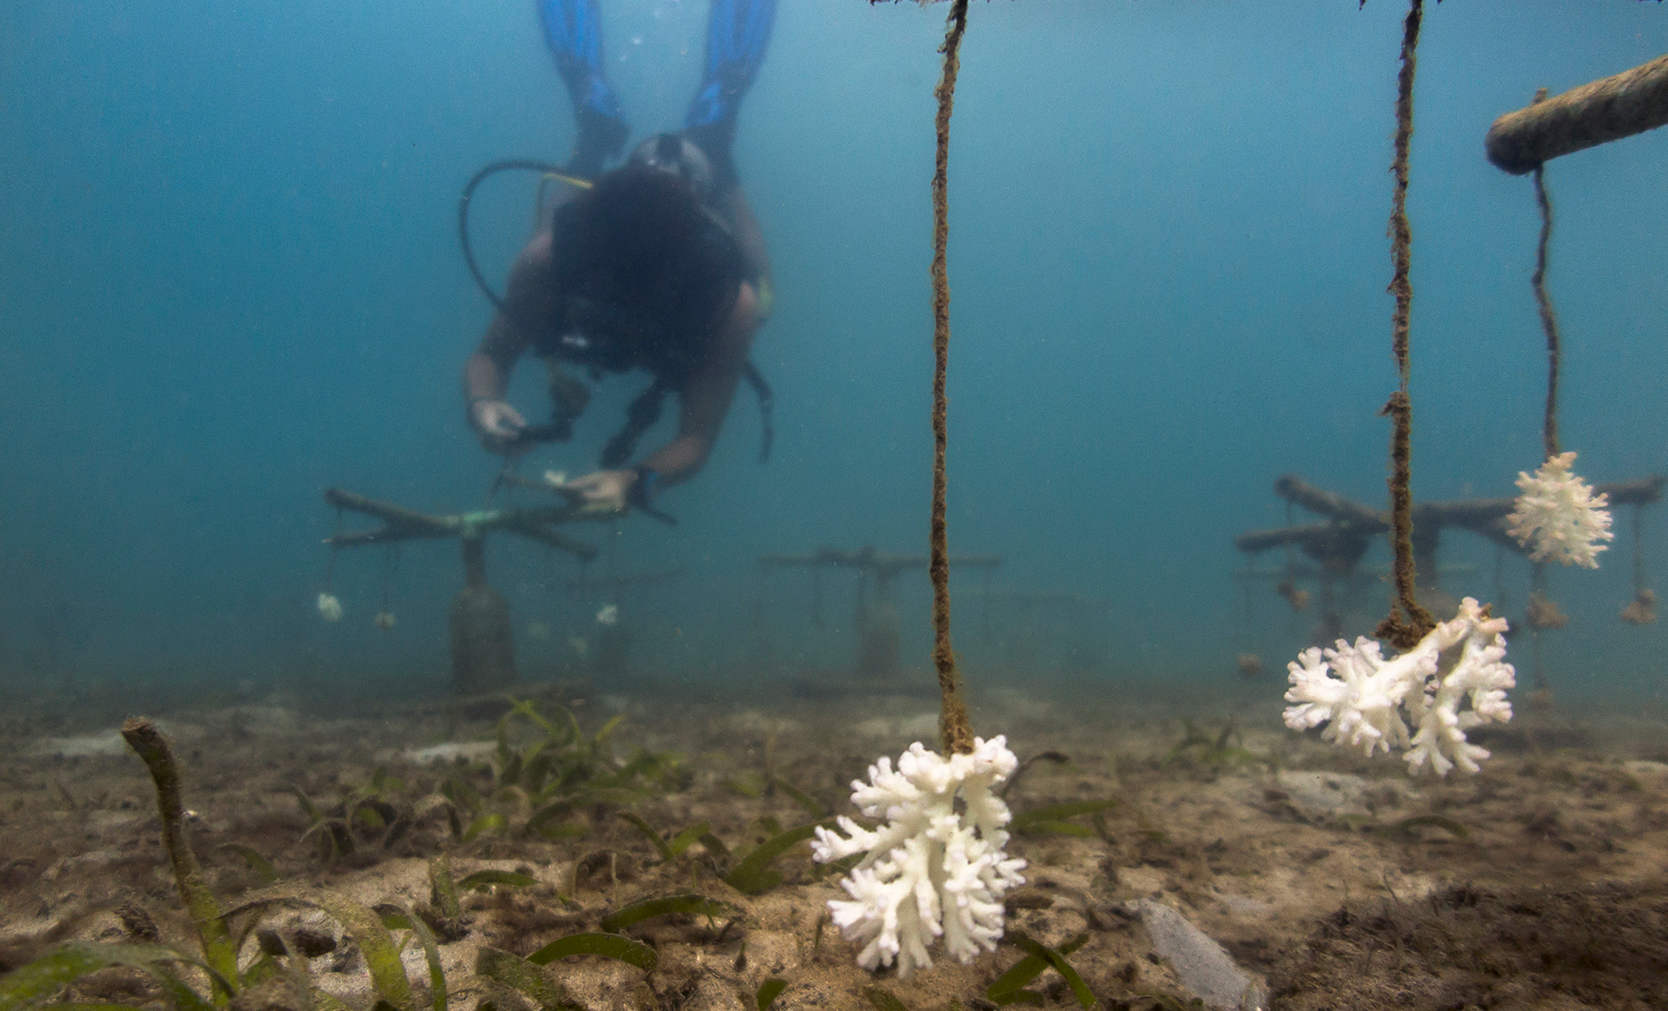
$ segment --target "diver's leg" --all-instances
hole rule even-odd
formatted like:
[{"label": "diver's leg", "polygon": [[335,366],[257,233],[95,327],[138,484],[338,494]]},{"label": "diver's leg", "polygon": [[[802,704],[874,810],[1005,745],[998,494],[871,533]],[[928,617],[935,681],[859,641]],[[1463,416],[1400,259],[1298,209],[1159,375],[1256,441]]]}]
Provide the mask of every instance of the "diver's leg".
[{"label": "diver's leg", "polygon": [[619,154],[630,131],[617,96],[604,77],[600,17],[596,0],[536,0],[546,40],[574,107],[577,138],[568,170],[583,177],[598,174],[608,157]]},{"label": "diver's leg", "polygon": [[765,56],[776,10],[776,0],[711,0],[702,82],[685,118],[685,134],[703,149],[713,164],[716,188],[721,194],[737,182],[731,151],[741,100],[752,83]]}]

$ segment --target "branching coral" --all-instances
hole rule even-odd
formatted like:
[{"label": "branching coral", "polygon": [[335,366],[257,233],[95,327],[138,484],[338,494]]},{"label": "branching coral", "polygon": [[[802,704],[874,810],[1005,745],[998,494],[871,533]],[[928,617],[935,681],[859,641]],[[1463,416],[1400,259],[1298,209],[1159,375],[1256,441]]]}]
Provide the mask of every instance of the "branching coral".
[{"label": "branching coral", "polygon": [[1310,648],[1289,665],[1291,687],[1286,694],[1285,723],[1296,731],[1327,724],[1322,737],[1345,746],[1361,746],[1366,754],[1401,751],[1413,772],[1428,767],[1444,777],[1455,765],[1470,774],[1479,771],[1478,761],[1489,757],[1488,750],[1468,742],[1464,732],[1487,722],[1510,720],[1511,710],[1505,691],[1515,685],[1515,669],[1505,662],[1507,620],[1493,617],[1472,598],[1466,597],[1454,619],[1439,624],[1413,648],[1389,660],[1382,658],[1380,642],[1360,636],[1352,646],[1340,639],[1333,649]]},{"label": "branching coral", "polygon": [[1514,509],[1506,518],[1508,533],[1529,549],[1529,559],[1535,562],[1550,561],[1597,569],[1596,555],[1608,548],[1603,542],[1613,539],[1607,495],[1593,495],[1591,486],[1570,470],[1577,455],[1573,450],[1550,457],[1531,475],[1521,471],[1516,483],[1520,490]]},{"label": "branching coral", "polygon": [[857,963],[870,971],[897,963],[900,977],[932,964],[927,950],[942,936],[947,953],[965,963],[982,949],[993,951],[1004,930],[1004,894],[1021,883],[1025,860],[1007,857],[1009,809],[991,789],[1013,775],[1018,763],[1000,735],[989,741],[975,738],[973,754],[953,754],[946,759],[917,742],[901,755],[895,772],[886,756],[869,768],[869,782],[853,781],[853,802],[866,818],[886,818],[888,822],[872,831],[843,816],[837,821],[844,835],[818,827],[813,858],[822,863],[865,852],[841,884],[852,899],[829,902],[832,919],[849,941],[863,945]]}]

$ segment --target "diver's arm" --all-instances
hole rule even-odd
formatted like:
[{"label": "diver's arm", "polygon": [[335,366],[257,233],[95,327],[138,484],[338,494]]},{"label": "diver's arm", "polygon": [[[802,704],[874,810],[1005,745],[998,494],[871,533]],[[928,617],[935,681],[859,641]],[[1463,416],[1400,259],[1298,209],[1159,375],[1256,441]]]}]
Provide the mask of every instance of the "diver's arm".
[{"label": "diver's arm", "polygon": [[[528,426],[524,418],[505,400],[514,366],[531,345],[533,334],[501,311],[495,315],[475,352],[467,360],[463,378],[469,421],[487,449],[498,452]],[[550,234],[540,233],[523,249],[510,273],[504,304],[517,320],[541,320],[545,315],[550,259]]]},{"label": "diver's arm", "polygon": [[527,426],[526,420],[506,399],[510,376],[525,340],[520,341],[521,349],[515,347],[519,330],[507,322],[500,313],[489,327],[480,345],[466,363],[463,382],[469,423],[487,450],[497,452],[504,450]]},{"label": "diver's arm", "polygon": [[[726,216],[732,224],[735,238],[750,266],[752,275],[756,277],[765,285],[771,284],[771,271],[767,247],[757,219],[740,186],[735,186],[724,199]],[[760,316],[767,314],[768,306],[761,306]]]},{"label": "diver's arm", "polygon": [[[732,401],[750,349],[752,337],[760,322],[758,292],[751,283],[743,283],[728,319],[716,342],[712,355],[702,370],[690,379],[682,394],[678,436],[630,469],[595,472],[568,483],[567,489],[583,492],[586,511],[609,514],[618,513],[633,503],[640,505],[649,504],[660,490],[693,477],[706,462]],[[638,481],[652,481],[651,487],[635,488]]]},{"label": "diver's arm", "polygon": [[752,278],[742,283],[735,302],[705,367],[691,378],[681,398],[679,436],[643,460],[637,467],[655,472],[656,491],[692,478],[705,464],[728,412],[751,348],[752,340],[766,313],[770,276],[769,258],[758,221],[739,187],[733,188],[726,199],[728,213],[734,227],[734,235],[748,261]]},{"label": "diver's arm", "polygon": [[691,378],[682,394],[678,436],[665,446],[645,458],[638,467],[655,471],[657,487],[674,485],[693,477],[706,462],[728,412],[751,347],[752,338],[760,322],[758,292],[752,283],[743,283],[727,320],[703,369]]}]

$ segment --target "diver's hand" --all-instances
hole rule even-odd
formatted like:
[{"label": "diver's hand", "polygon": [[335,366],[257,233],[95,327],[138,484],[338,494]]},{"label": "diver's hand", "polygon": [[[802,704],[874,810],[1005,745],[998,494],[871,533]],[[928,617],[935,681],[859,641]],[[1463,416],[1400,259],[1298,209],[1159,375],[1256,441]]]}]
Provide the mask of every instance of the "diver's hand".
[{"label": "diver's hand", "polygon": [[581,493],[580,505],[582,513],[588,515],[621,515],[627,510],[631,488],[638,479],[637,471],[629,470],[600,471],[575,479],[562,486],[564,491]]},{"label": "diver's hand", "polygon": [[468,419],[471,426],[480,438],[483,446],[490,452],[505,452],[517,441],[528,426],[526,421],[513,406],[504,401],[483,398],[471,400],[468,410]]}]

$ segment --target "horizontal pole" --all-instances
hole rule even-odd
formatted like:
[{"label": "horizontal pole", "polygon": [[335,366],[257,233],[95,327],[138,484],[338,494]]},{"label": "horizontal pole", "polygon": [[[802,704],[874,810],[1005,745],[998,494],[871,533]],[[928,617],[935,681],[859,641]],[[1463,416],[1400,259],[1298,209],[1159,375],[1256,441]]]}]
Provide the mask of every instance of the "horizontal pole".
[{"label": "horizontal pole", "polygon": [[1554,158],[1660,127],[1668,123],[1668,55],[1629,70],[1576,88],[1497,118],[1484,138],[1488,161],[1508,173],[1521,175]]},{"label": "horizontal pole", "polygon": [[1340,495],[1309,484],[1295,475],[1288,474],[1276,479],[1274,490],[1278,496],[1309,511],[1341,521],[1360,525],[1366,533],[1380,532],[1389,527],[1385,514]]},{"label": "horizontal pole", "polygon": [[598,554],[598,549],[592,545],[568,536],[550,528],[527,524],[525,525],[507,525],[502,528],[505,532],[513,533],[575,556],[586,562],[593,560]]},{"label": "horizontal pole", "polygon": [[368,515],[384,520],[392,527],[411,528],[427,533],[405,533],[403,537],[426,536],[454,536],[458,530],[450,517],[427,514],[333,487],[325,489],[324,496],[327,503],[335,507]]},{"label": "horizontal pole", "polygon": [[[1286,475],[1275,481],[1276,494],[1311,511],[1330,517],[1332,522],[1305,524],[1270,530],[1248,532],[1235,538],[1234,547],[1248,555],[1287,545],[1325,544],[1339,533],[1341,527],[1366,535],[1383,534],[1389,527],[1373,510],[1344,496],[1312,486],[1294,475]],[[1522,546],[1506,532],[1506,517],[1516,505],[1513,497],[1430,502],[1414,506],[1413,527],[1458,527],[1488,538],[1515,552],[1524,553]],[[1656,475],[1645,478],[1593,485],[1594,493],[1607,495],[1609,507],[1650,504],[1659,501],[1668,476]]]},{"label": "horizontal pole", "polygon": [[327,504],[384,520],[385,525],[377,530],[343,532],[324,539],[324,543],[334,548],[346,548],[421,539],[476,537],[495,531],[514,533],[589,561],[597,555],[597,548],[551,529],[554,524],[592,518],[573,505],[563,505],[514,510],[486,510],[463,514],[429,514],[336,488],[326,488],[324,495]]},{"label": "horizontal pole", "polygon": [[1313,542],[1318,543],[1334,535],[1337,525],[1329,523],[1312,523],[1276,529],[1249,532],[1236,537],[1233,542],[1236,549],[1244,553],[1255,555],[1267,550],[1288,545],[1300,546]]}]

